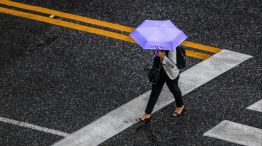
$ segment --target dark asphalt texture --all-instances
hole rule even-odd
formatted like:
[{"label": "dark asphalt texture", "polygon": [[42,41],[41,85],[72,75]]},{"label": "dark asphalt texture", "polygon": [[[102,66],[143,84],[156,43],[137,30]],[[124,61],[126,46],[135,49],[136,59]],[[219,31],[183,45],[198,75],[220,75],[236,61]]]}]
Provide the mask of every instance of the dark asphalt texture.
[{"label": "dark asphalt texture", "polygon": [[[74,132],[110,111],[129,101],[150,89],[150,85],[147,81],[143,68],[150,60],[150,52],[144,51],[137,45],[109,38],[21,18],[0,13],[0,95],[0,116],[70,133]],[[36,1],[22,0],[21,2],[106,21],[133,27],[138,26],[144,19],[170,19],[189,36],[190,41],[252,55],[252,58],[183,97],[188,110],[187,115],[176,120],[169,117],[173,109],[173,105],[169,105],[153,115],[153,120],[151,124],[146,126],[140,123],[133,126],[103,143],[101,145],[196,145],[236,145],[230,143],[205,137],[202,134],[224,120],[228,120],[262,129],[262,120],[261,113],[250,111],[245,108],[261,99],[262,84],[261,23],[262,18],[260,14],[261,4],[260,0],[248,1],[240,0],[236,1],[222,0],[216,1],[194,0],[176,1],[169,0],[163,1],[143,0],[108,1],[104,0],[98,1],[93,0],[59,1]],[[49,145],[61,139],[61,137],[2,123],[0,123],[0,145]],[[199,62],[198,59],[189,58],[189,67]]]},{"label": "dark asphalt texture", "polygon": [[0,130],[1,128],[0,137],[0,145],[3,146],[26,146],[31,145],[35,146],[52,145],[54,141],[57,141],[62,139],[64,137],[59,136],[55,136],[55,135],[37,131],[35,130],[30,129],[12,125],[4,123],[0,123]]}]

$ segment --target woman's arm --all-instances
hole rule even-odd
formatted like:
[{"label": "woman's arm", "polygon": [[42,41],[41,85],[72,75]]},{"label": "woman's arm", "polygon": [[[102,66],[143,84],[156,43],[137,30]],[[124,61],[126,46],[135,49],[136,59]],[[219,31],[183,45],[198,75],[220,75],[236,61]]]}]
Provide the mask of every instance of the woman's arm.
[{"label": "woman's arm", "polygon": [[175,66],[177,62],[176,59],[176,50],[170,50],[168,54],[168,56],[164,56],[162,62],[164,64],[166,64],[170,66],[171,67]]}]

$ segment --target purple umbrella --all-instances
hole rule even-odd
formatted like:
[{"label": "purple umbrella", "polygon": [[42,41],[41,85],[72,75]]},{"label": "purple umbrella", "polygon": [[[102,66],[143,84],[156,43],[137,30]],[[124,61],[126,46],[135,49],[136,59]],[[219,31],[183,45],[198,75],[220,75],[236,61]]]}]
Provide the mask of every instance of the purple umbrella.
[{"label": "purple umbrella", "polygon": [[158,50],[156,49],[167,50],[173,50],[186,39],[187,39],[187,37],[184,32],[180,30],[169,20],[158,21],[156,20],[145,20],[140,26],[133,31],[130,35],[143,49],[151,49]]}]

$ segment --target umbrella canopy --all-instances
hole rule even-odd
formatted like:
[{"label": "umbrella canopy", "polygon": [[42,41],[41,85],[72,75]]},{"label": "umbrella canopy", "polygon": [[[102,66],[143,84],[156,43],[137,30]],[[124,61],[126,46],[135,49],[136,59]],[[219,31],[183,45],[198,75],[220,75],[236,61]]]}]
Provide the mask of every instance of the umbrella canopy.
[{"label": "umbrella canopy", "polygon": [[159,20],[145,20],[141,25],[133,31],[130,35],[143,49],[152,49],[157,50],[155,49],[168,50],[173,50],[186,39],[187,39],[187,37],[184,32],[180,30],[169,20],[157,21]]}]

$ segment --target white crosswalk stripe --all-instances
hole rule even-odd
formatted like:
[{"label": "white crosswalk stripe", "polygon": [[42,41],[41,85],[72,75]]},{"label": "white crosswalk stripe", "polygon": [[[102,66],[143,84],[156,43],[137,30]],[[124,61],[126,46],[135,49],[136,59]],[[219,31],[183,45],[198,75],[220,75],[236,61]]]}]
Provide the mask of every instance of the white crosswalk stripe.
[{"label": "white crosswalk stripe", "polygon": [[211,129],[205,133],[204,132],[204,136],[206,136],[215,138],[231,142],[243,145],[252,146],[261,146],[262,144],[262,130],[260,129],[245,125],[229,121],[225,120],[219,124]]},{"label": "white crosswalk stripe", "polygon": [[256,111],[261,112],[262,112],[262,99],[257,102],[248,107],[247,108],[247,109]]},{"label": "white crosswalk stripe", "polygon": [[[253,127],[237,123],[230,121],[224,120],[216,126],[204,133],[204,136],[206,136],[222,140],[238,144],[250,146],[262,146],[262,129],[260,129]],[[262,99],[257,102],[246,108],[248,109],[260,112],[262,112]]]}]

